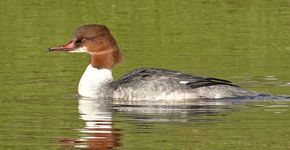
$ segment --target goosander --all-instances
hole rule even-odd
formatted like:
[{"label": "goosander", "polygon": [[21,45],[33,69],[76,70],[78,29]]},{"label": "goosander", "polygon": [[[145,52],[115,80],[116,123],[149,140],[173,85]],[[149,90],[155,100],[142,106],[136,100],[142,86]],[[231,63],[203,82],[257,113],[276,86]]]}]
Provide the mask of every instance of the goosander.
[{"label": "goosander", "polygon": [[97,24],[90,24],[78,27],[74,32],[73,37],[67,44],[49,48],[49,51],[63,51],[75,53],[88,53],[90,56],[90,62],[80,80],[78,88],[78,92],[79,96],[96,98],[109,97],[115,99],[120,99],[136,101],[145,100],[176,100],[204,98],[213,99],[254,96],[258,93],[243,89],[229,81],[221,79],[215,78],[196,76],[181,73],[177,71],[155,68],[139,68],[125,75],[118,80],[113,81],[112,72],[113,67],[121,61],[121,52],[116,41],[106,26]]}]

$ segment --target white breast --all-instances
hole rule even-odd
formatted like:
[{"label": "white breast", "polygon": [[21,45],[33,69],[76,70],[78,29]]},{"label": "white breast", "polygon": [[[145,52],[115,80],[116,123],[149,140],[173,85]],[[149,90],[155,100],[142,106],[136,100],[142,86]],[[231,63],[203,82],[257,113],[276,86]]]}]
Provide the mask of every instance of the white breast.
[{"label": "white breast", "polygon": [[109,69],[99,69],[95,68],[89,64],[86,69],[81,78],[79,83],[78,90],[79,95],[86,97],[97,97],[101,94],[103,94],[101,90],[102,90],[102,87],[106,86],[106,84],[110,83],[113,79],[112,75],[112,71]]}]

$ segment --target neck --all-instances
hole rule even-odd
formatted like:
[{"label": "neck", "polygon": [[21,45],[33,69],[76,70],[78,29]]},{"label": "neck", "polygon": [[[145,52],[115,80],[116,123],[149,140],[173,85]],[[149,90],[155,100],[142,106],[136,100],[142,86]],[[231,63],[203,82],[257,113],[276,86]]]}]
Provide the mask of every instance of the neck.
[{"label": "neck", "polygon": [[113,68],[115,64],[119,62],[121,58],[120,51],[118,49],[114,48],[110,48],[99,52],[90,52],[91,57],[90,62],[91,65],[96,68],[100,69],[104,68],[111,69]]},{"label": "neck", "polygon": [[102,55],[92,55],[90,61],[90,65],[93,67],[100,69],[104,68],[111,69],[113,68],[114,64],[114,62],[111,56],[109,55],[111,54],[106,54]]},{"label": "neck", "polygon": [[105,91],[107,84],[108,84],[113,80],[112,73],[110,69],[100,69],[96,68],[90,64],[89,64],[81,78],[80,82],[79,83],[78,92],[81,96],[88,97],[99,97],[104,96],[101,94],[105,94],[106,90]]}]

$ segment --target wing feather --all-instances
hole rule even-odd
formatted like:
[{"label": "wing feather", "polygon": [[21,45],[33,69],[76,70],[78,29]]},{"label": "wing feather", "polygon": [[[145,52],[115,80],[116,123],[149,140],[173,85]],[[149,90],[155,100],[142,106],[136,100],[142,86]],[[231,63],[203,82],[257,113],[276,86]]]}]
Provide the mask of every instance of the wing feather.
[{"label": "wing feather", "polygon": [[115,88],[115,89],[119,87],[131,87],[133,88],[137,86],[139,87],[145,85],[143,84],[150,84],[148,83],[153,82],[165,84],[171,84],[167,86],[187,86],[191,88],[192,89],[206,86],[219,85],[227,85],[234,86],[238,87],[238,86],[227,80],[215,78],[208,77],[194,76],[188,74],[184,74],[179,72],[165,69],[151,68],[141,68],[135,70],[120,78],[120,80],[115,81],[111,83],[111,87]]}]

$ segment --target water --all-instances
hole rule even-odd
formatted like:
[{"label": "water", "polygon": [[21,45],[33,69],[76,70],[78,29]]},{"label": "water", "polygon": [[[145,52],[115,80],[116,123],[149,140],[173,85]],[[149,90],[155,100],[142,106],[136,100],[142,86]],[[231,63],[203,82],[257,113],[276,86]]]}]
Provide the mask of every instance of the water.
[{"label": "water", "polygon": [[88,62],[88,56],[79,54],[55,53],[48,53],[46,48],[65,42],[71,38],[72,32],[76,26],[89,23],[106,24],[112,31],[124,53],[124,61],[114,69],[114,75],[116,79],[131,70],[140,67],[154,67],[167,68],[197,75],[203,75],[227,79],[247,89],[277,95],[290,95],[290,58],[290,36],[288,32],[290,28],[290,2],[285,0],[265,1],[260,0],[244,1],[223,0],[217,1],[188,0],[184,1],[138,0],[127,0],[121,1],[113,0],[87,1],[67,1],[30,0],[24,1],[11,0],[0,2],[0,22],[1,65],[0,74],[0,149],[78,149],[91,147],[97,149],[232,149],[290,149],[289,102],[282,99],[271,99],[255,101],[250,100],[187,101],[175,105],[142,103],[114,102],[107,100],[77,99],[76,94],[78,81]]}]

